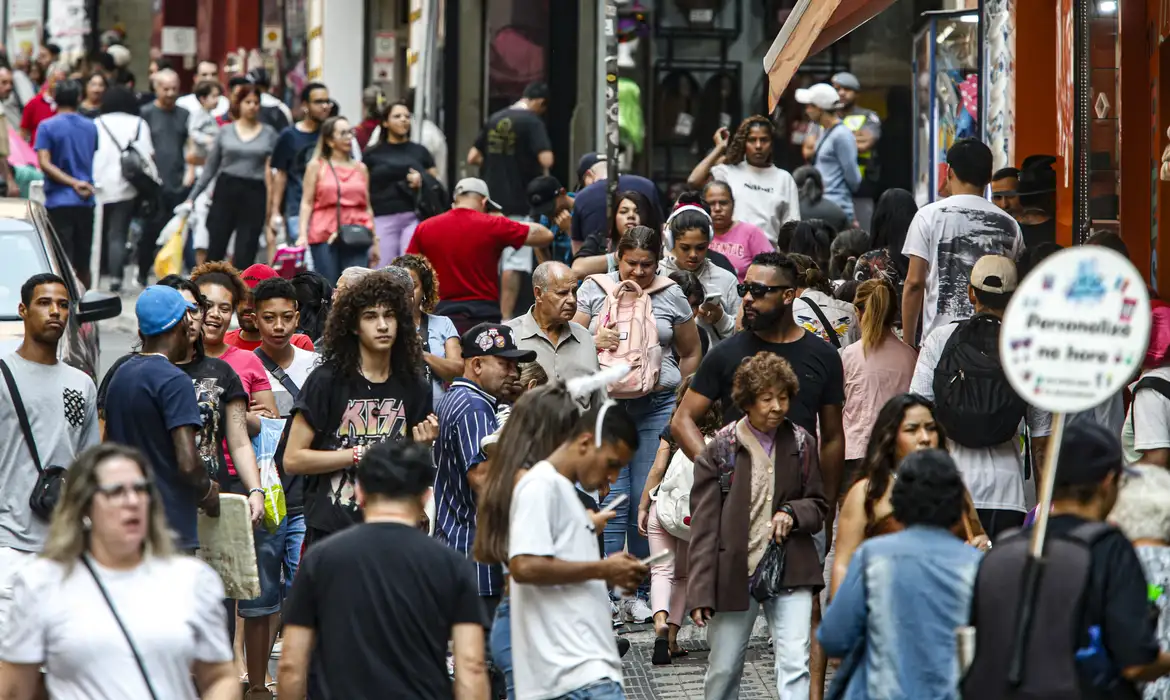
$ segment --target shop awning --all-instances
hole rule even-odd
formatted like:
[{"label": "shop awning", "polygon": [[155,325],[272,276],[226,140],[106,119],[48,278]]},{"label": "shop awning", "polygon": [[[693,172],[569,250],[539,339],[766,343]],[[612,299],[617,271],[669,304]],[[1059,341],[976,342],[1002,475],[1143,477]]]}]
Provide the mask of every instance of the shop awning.
[{"label": "shop awning", "polygon": [[809,56],[815,54],[849,33],[893,4],[894,0],[799,0],[792,10],[764,59],[764,68],[769,77],[769,111],[773,110],[799,66]]}]

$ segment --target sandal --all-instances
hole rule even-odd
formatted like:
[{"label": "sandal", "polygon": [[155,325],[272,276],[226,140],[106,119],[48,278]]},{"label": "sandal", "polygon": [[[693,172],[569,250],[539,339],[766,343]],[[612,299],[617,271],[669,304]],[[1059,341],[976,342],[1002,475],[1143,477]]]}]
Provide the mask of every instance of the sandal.
[{"label": "sandal", "polygon": [[659,666],[670,665],[672,662],[672,655],[669,648],[669,643],[667,639],[662,637],[656,637],[653,650],[652,659],[652,665]]},{"label": "sandal", "polygon": [[671,658],[679,658],[688,656],[689,654],[687,650],[682,648],[680,648],[671,651]]}]

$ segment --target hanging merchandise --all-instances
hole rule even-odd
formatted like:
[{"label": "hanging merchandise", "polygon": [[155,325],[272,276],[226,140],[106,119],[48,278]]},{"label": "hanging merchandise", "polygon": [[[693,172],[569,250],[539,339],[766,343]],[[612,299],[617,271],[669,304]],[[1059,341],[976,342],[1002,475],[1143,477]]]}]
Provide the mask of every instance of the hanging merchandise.
[{"label": "hanging merchandise", "polygon": [[695,127],[695,118],[699,105],[700,86],[690,72],[683,70],[675,70],[667,73],[657,87],[655,101],[655,123],[654,132],[656,141],[664,144],[681,145],[690,145],[696,143],[698,133]]},{"label": "hanging merchandise", "polygon": [[644,148],[645,132],[644,118],[641,101],[641,89],[634,80],[622,77],[618,81],[619,121],[619,143],[622,151],[631,150],[634,155],[642,153]]},{"label": "hanging merchandise", "polygon": [[738,78],[730,72],[717,72],[710,76],[701,90],[696,127],[700,139],[714,134],[717,129],[724,128],[734,132],[742,118],[742,106]]},{"label": "hanging merchandise", "polygon": [[675,5],[691,27],[710,27],[714,25],[716,19],[720,14],[727,0],[675,0]]}]

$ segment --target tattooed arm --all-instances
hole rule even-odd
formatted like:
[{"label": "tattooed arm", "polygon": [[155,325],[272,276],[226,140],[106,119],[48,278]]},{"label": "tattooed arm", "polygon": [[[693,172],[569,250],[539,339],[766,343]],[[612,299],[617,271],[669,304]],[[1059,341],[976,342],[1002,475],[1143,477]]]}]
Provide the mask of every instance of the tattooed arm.
[{"label": "tattooed arm", "polygon": [[252,489],[261,489],[260,476],[247,425],[247,402],[243,399],[238,399],[229,403],[227,409],[227,425],[226,438],[228,450],[237,473],[244,486],[249,492],[248,497],[252,521],[256,523],[264,515],[264,494]]}]

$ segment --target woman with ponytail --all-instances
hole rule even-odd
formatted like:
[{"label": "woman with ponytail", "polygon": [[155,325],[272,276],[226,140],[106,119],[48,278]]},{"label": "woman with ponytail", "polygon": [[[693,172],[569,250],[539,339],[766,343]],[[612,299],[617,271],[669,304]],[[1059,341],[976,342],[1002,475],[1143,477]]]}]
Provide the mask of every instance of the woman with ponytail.
[{"label": "woman with ponytail", "polygon": [[[798,270],[797,297],[793,307],[794,321],[806,329],[832,345],[839,350],[853,344],[860,336],[860,326],[855,305],[835,299],[833,288],[821,265],[805,254],[791,253],[787,256],[796,264]],[[802,222],[800,227],[808,227]]]}]

